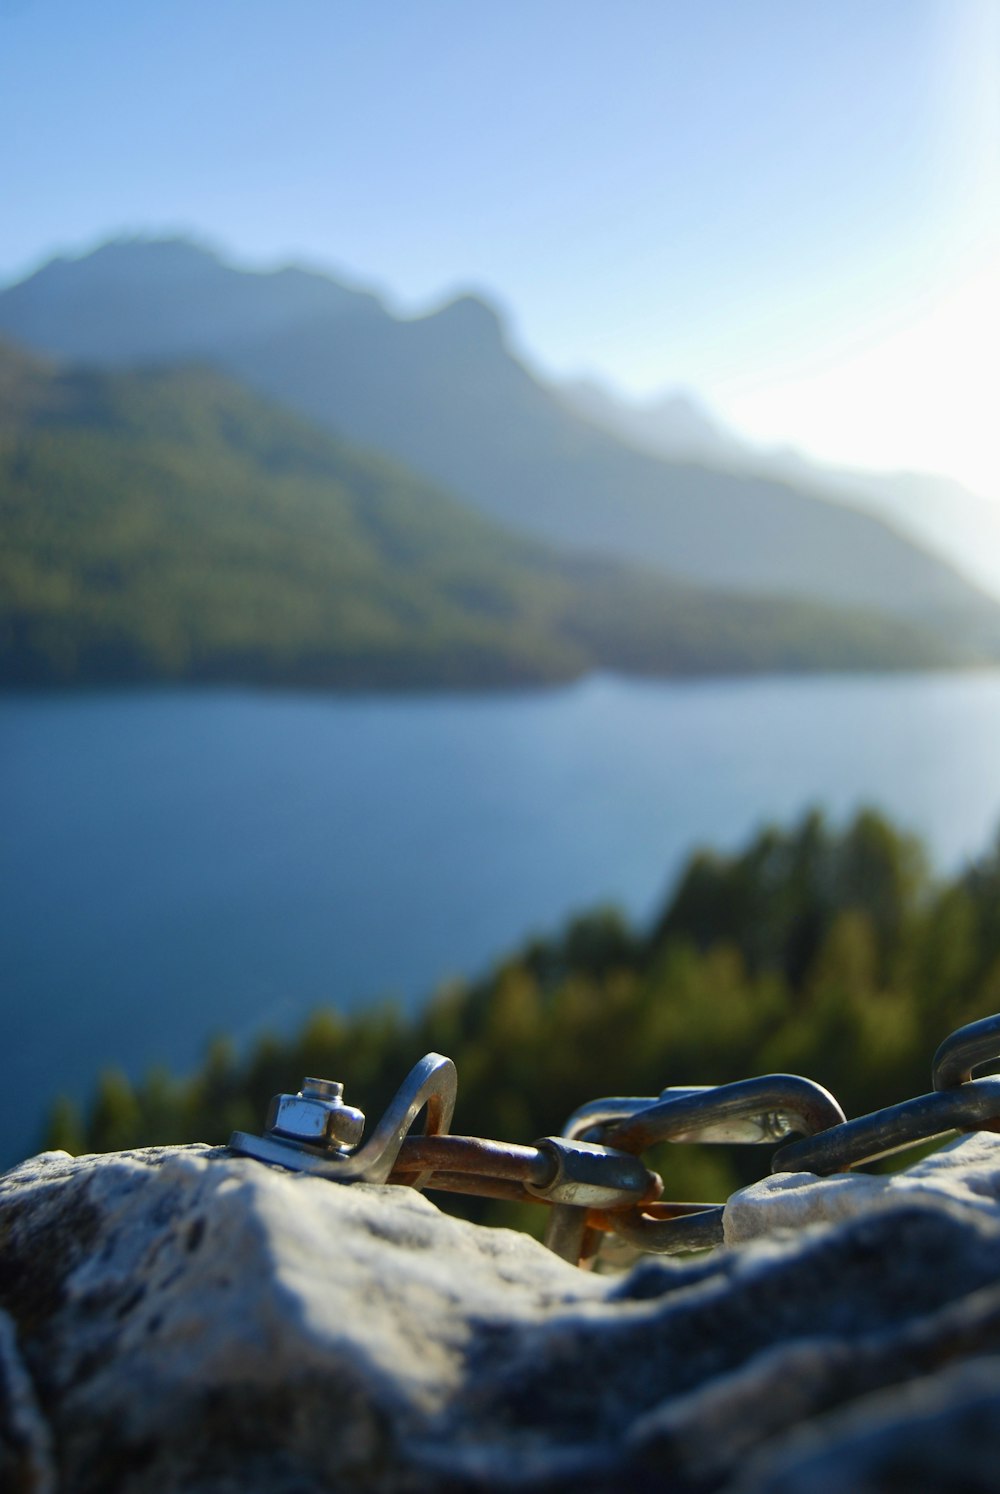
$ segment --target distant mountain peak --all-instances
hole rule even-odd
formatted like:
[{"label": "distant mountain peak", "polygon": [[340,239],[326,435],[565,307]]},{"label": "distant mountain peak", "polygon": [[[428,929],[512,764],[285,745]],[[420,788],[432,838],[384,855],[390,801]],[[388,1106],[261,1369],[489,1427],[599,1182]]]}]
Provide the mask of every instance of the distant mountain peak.
[{"label": "distant mountain peak", "polygon": [[140,255],[150,259],[183,259],[189,262],[220,261],[221,254],[207,239],[195,238],[180,234],[162,233],[151,233],[119,234],[101,243],[88,252],[74,258],[96,260],[126,257],[133,258]]},{"label": "distant mountain peak", "polygon": [[360,314],[387,314],[375,295],[297,266],[251,271],[240,268],[210,245],[187,237],[119,236],[75,258],[58,257],[24,280],[0,292],[0,335],[30,344],[57,358],[116,366],[170,360],[190,361],[213,356],[219,347],[236,340],[270,336],[286,327]]},{"label": "distant mountain peak", "polygon": [[675,388],[654,396],[642,404],[645,411],[671,427],[678,439],[687,435],[705,442],[735,444],[735,438],[701,398],[686,388]]},{"label": "distant mountain peak", "polygon": [[710,411],[703,399],[686,387],[675,387],[667,389],[640,402],[646,409],[659,411],[664,414],[681,415],[698,421],[700,425],[716,430],[720,429],[720,422]]},{"label": "distant mountain peak", "polygon": [[462,293],[422,320],[433,321],[439,326],[445,326],[459,330],[462,334],[478,341],[488,339],[494,342],[503,342],[505,334],[505,327],[499,311],[492,305],[474,293]]},{"label": "distant mountain peak", "polygon": [[218,252],[206,242],[196,241],[179,236],[121,235],[76,255],[57,255],[38,271],[38,275],[86,274],[90,276],[125,275],[134,278],[151,274],[178,279],[222,268],[222,260]]},{"label": "distant mountain peak", "polygon": [[741,443],[714,415],[699,397],[686,388],[678,387],[645,399],[635,399],[616,393],[599,379],[587,378],[562,384],[555,392],[570,409],[640,448],[671,460],[688,458],[723,458],[742,450]]},{"label": "distant mountain peak", "polygon": [[500,520],[562,543],[656,566],[698,582],[904,611],[948,605],[955,615],[983,605],[969,585],[872,520],[862,525],[862,509],[888,512],[901,528],[983,576],[992,506],[981,503],[958,535],[957,493],[919,492],[913,480],[841,473],[758,451],[718,421],[687,388],[673,389],[643,402],[598,382],[576,388],[546,384],[514,346],[504,305],[468,283],[431,313],[403,320],[380,299],[310,268],[248,269],[187,238],[152,236],[115,239],[77,259],[61,259],[0,293],[0,334],[59,361],[109,368],[201,362],[213,364],[320,425],[390,455]]}]

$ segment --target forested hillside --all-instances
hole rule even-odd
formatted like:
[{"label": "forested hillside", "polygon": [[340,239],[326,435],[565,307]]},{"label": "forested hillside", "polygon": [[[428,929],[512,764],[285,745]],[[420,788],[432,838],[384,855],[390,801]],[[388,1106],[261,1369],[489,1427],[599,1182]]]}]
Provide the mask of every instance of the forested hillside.
[{"label": "forested hillside", "polygon": [[43,352],[104,366],[205,360],[335,435],[387,455],[494,520],[556,545],[642,565],[696,586],[789,597],[888,614],[931,627],[951,645],[996,655],[1000,648],[1000,607],[939,558],[860,509],[816,497],[815,488],[757,470],[657,458],[576,415],[518,356],[495,309],[477,297],[463,296],[429,315],[408,319],[394,316],[376,298],[303,270],[249,273],[184,240],[108,243],[80,259],[52,261],[22,283],[0,291],[0,331]]},{"label": "forested hillside", "polygon": [[[567,1116],[585,1100],[611,1094],[655,1094],[666,1085],[721,1083],[765,1072],[800,1072],[831,1088],[851,1116],[929,1089],[931,1056],[949,1030],[1000,1008],[1000,848],[948,883],[931,881],[920,845],[869,811],[838,833],[814,813],[789,830],[766,829],[738,856],[695,855],[652,929],[635,929],[611,910],[594,910],[555,935],[527,944],[482,979],[439,992],[416,1019],[385,1007],[348,1018],[333,1010],[318,1011],[296,1039],[263,1038],[245,1055],[220,1038],[199,1074],[185,1081],[159,1072],[135,1088],[119,1075],[105,1075],[85,1120],[63,1103],[53,1117],[49,1141],[76,1151],[191,1139],[224,1143],[233,1128],[260,1130],[271,1094],[297,1087],[306,1073],[339,1078],[373,1122],[415,1059],[432,1048],[454,1058],[460,1075],[455,1131],[527,1142],[560,1129]],[[737,1183],[766,1171],[766,1150],[675,1146],[661,1156],[668,1196],[721,1198]]]},{"label": "forested hillside", "polygon": [[210,370],[198,367],[109,373],[57,369],[9,348],[0,350],[0,684],[29,686],[183,680],[334,687],[480,687],[571,678],[596,668],[666,675],[775,669],[901,667],[955,662],[968,655],[898,621],[800,603],[722,596],[593,557],[573,557],[503,531],[403,469],[317,431]]}]

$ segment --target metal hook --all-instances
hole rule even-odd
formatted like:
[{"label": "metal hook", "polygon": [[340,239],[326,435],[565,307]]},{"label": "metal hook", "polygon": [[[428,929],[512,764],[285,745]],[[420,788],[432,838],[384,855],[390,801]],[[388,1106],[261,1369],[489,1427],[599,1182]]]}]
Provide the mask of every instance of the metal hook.
[{"label": "metal hook", "polygon": [[932,1062],[932,1084],[935,1091],[942,1091],[970,1081],[974,1069],[984,1064],[1000,1062],[1000,1014],[995,1014],[955,1030],[940,1044]]},{"label": "metal hook", "polygon": [[793,1133],[812,1135],[844,1122],[844,1112],[829,1091],[818,1084],[800,1076],[779,1074],[762,1076],[702,1090],[666,1091],[660,1100],[612,1126],[605,1137],[607,1145],[638,1153],[662,1141],[678,1142],[756,1144],[781,1140]]},{"label": "metal hook", "polygon": [[[457,1095],[457,1071],[451,1059],[432,1052],[420,1060],[408,1074],[368,1140],[352,1149],[318,1146],[272,1133],[260,1137],[238,1131],[233,1133],[229,1144],[231,1151],[292,1170],[311,1173],[345,1183],[363,1182],[379,1184],[387,1182],[404,1140],[421,1110],[427,1108],[425,1135],[443,1135],[449,1132]],[[409,1185],[419,1188],[428,1174],[420,1173]]]}]

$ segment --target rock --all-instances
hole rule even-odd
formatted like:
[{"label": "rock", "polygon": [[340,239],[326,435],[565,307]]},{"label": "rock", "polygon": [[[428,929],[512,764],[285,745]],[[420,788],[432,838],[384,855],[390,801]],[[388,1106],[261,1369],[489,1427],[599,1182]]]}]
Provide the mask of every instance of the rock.
[{"label": "rock", "polygon": [[726,1211],[729,1240],[748,1240],[686,1262],[647,1258],[620,1277],[578,1273],[523,1235],[460,1223],[410,1189],[336,1185],[200,1146],[82,1158],[46,1153],[0,1178],[0,1371],[0,1488],[78,1494],[310,1494],[333,1490],[394,1491],[671,1489],[672,1494],[789,1494],[793,1490],[994,1488],[1000,1438],[1000,1136],[965,1138],[902,1180],[771,1180],[734,1198]]},{"label": "rock", "polygon": [[726,1243],[739,1244],[785,1229],[799,1230],[808,1225],[845,1220],[883,1206],[892,1206],[916,1195],[954,1198],[998,1216],[1000,1209],[1000,1153],[997,1135],[985,1131],[967,1136],[904,1171],[887,1175],[847,1173],[819,1179],[808,1173],[785,1173],[769,1176],[732,1196],[723,1215]]},{"label": "rock", "polygon": [[753,1457],[731,1494],[834,1494],[878,1494],[882,1491],[959,1490],[966,1494],[993,1494],[997,1487],[997,1427],[1000,1414],[1000,1358],[987,1358],[953,1366],[919,1381],[870,1396],[856,1406],[817,1421],[790,1438],[778,1456]]},{"label": "rock", "polygon": [[49,1427],[37,1403],[32,1382],[19,1354],[14,1323],[7,1313],[0,1312],[0,1488],[32,1490],[40,1494],[48,1494],[56,1489],[56,1476]]}]

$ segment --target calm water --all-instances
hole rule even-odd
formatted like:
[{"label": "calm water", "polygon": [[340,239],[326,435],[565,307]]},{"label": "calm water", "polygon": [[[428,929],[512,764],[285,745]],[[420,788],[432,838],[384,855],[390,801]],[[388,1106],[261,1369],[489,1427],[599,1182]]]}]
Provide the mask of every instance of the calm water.
[{"label": "calm water", "polygon": [[0,970],[5,1035],[0,1063],[0,1121],[5,1162],[33,1147],[44,1102],[59,1088],[85,1097],[100,1066],[113,1062],[136,1076],[158,1060],[182,1070],[194,1065],[214,1031],[247,1038],[264,1027],[287,1030],[319,1002],[350,1007],[387,992],[414,1002],[451,974],[477,972],[529,932],[554,928],[569,911],[611,899],[642,920],[651,915],[695,843],[735,849],[767,818],[787,820],[818,803],[839,820],[861,803],[873,803],[926,838],[939,869],[948,871],[987,847],[1000,820],[1000,673],[649,685],[602,678],[552,692],[484,697],[335,699],[219,691],[23,698],[0,700],[1,877]]}]

